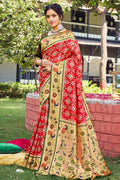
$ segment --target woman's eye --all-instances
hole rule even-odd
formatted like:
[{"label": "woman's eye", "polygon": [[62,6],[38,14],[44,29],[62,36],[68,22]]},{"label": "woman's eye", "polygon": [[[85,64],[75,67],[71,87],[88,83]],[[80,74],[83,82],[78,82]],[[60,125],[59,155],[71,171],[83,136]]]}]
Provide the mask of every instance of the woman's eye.
[{"label": "woman's eye", "polygon": [[46,18],[49,18],[51,16],[46,16]]},{"label": "woman's eye", "polygon": [[56,17],[55,13],[54,15],[53,13],[52,17]]}]

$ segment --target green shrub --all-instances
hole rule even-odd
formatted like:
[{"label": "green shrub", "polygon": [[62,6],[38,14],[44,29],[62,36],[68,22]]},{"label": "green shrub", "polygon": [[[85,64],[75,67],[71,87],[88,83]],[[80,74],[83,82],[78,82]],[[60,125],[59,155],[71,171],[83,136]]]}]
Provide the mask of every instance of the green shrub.
[{"label": "green shrub", "polygon": [[36,92],[36,88],[34,84],[30,83],[32,84],[28,83],[30,84],[21,84],[17,82],[13,83],[15,82],[7,82],[3,83],[0,83],[0,99],[1,97],[5,97],[20,98],[25,98],[27,93],[32,92]]},{"label": "green shrub", "polygon": [[112,86],[107,87],[107,92],[104,91],[106,90],[101,90],[100,87],[96,86],[98,85],[96,84],[91,81],[84,80],[82,81],[83,85],[83,89],[85,93],[92,93],[99,94],[103,94],[107,93],[108,94],[112,94]]},{"label": "green shrub", "polygon": [[[0,83],[0,98],[3,97],[21,98],[25,98],[27,93],[32,92],[36,92],[36,88],[34,84],[31,83],[27,84],[21,84],[17,82],[13,83],[15,82],[6,82],[4,83]],[[102,94],[106,93],[105,91],[100,89],[101,88],[96,85],[98,84],[93,84],[92,81],[87,81],[83,80],[83,88],[85,93],[89,93]],[[112,86],[111,86],[107,88],[107,94],[112,94]],[[120,90],[115,91],[119,94],[120,94]]]},{"label": "green shrub", "polygon": [[119,95],[120,93],[120,89],[117,89],[116,91]]}]

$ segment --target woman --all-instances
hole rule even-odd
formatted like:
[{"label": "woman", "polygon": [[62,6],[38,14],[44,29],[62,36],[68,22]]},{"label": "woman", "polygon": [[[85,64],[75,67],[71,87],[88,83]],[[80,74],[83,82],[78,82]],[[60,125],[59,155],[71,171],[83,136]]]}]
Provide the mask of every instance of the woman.
[{"label": "woman", "polygon": [[[56,4],[53,4],[46,6],[45,14],[48,24],[53,28],[46,37],[42,38],[37,53],[35,60],[36,65],[40,65],[40,72],[39,70],[40,78],[40,112],[37,123],[30,142],[30,145],[25,152],[24,152],[9,156],[13,160],[9,159],[8,165],[14,163],[37,171],[36,172],[44,175],[53,174],[55,175],[73,179],[77,178],[84,179],[90,178],[92,179],[97,176],[102,176],[110,174],[99,148],[94,128],[91,122],[90,116],[82,90],[82,60],[79,46],[72,32],[66,29],[60,24],[63,17],[63,13],[60,5]],[[3,156],[1,164],[5,164],[5,156]]]}]

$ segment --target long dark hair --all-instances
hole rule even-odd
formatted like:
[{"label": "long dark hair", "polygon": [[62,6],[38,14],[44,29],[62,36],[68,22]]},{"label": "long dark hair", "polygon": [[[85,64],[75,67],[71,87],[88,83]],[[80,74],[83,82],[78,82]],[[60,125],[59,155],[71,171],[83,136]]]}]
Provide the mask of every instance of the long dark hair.
[{"label": "long dark hair", "polygon": [[55,11],[61,19],[61,16],[63,19],[63,13],[62,8],[59,4],[55,3],[53,4],[47,5],[45,8],[44,13],[46,17],[46,15],[47,11],[51,9]]}]

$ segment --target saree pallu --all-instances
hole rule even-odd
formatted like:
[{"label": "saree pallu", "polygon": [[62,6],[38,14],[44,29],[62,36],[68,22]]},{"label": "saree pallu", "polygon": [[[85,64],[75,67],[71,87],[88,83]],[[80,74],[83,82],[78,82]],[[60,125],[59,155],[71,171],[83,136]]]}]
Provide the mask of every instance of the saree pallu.
[{"label": "saree pallu", "polygon": [[25,157],[20,165],[35,170],[37,173],[45,175],[55,175],[68,178],[74,179],[78,178],[83,179],[91,178],[92,179],[97,176],[109,175],[110,173],[99,148],[95,132],[91,120],[88,108],[86,104],[84,94],[82,90],[82,60],[80,51],[79,46],[72,32],[67,30],[67,31],[58,34],[53,36],[44,37],[41,41],[41,46],[42,58],[49,60],[53,63],[50,73],[43,72],[41,67],[39,72],[40,76],[40,111],[37,123],[34,130],[28,149],[24,153]]}]

